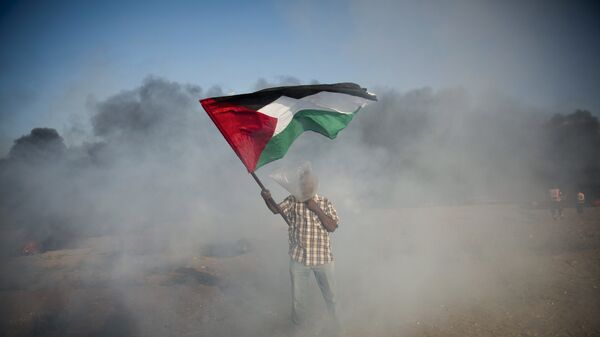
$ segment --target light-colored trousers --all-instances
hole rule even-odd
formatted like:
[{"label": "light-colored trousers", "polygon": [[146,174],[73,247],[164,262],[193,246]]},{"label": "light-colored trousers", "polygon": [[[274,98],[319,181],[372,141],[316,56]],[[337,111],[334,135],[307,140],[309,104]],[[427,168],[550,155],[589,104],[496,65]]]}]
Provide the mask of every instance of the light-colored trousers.
[{"label": "light-colored trousers", "polygon": [[334,263],[332,262],[325,264],[314,266],[307,266],[290,258],[290,271],[292,290],[292,321],[297,325],[303,325],[305,321],[307,309],[306,304],[309,286],[309,278],[311,273],[313,273],[318,284],[325,302],[333,324],[338,326],[337,310],[337,306],[335,294]]}]

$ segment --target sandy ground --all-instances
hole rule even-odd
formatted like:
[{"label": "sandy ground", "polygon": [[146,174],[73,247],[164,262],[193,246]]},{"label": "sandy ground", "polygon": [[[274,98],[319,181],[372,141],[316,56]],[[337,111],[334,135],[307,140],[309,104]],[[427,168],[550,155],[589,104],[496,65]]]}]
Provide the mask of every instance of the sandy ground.
[{"label": "sandy ground", "polygon": [[[514,205],[400,209],[363,212],[335,234],[334,245],[341,322],[346,336],[600,336],[600,208],[589,209],[581,216],[567,208],[564,219],[554,221],[547,210],[524,209]],[[188,255],[174,254],[167,249],[133,244],[126,236],[89,238],[79,243],[77,248],[46,252],[38,255],[3,258],[0,280],[0,336],[291,336],[288,324],[290,301],[285,228],[264,226],[266,232],[241,244],[234,241],[217,243],[212,247],[203,246]],[[319,318],[325,314],[316,286],[311,296],[315,326],[299,335],[323,335]]]}]

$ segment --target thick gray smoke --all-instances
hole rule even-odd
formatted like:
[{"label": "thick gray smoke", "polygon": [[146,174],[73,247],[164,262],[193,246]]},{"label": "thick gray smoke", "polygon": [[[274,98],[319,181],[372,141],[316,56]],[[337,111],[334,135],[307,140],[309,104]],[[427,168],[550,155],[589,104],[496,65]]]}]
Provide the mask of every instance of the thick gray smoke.
[{"label": "thick gray smoke", "polygon": [[[353,123],[332,142],[310,133],[300,138],[282,161],[258,170],[278,201],[286,195],[266,175],[279,165],[310,159],[320,181],[320,193],[333,200],[343,220],[333,249],[340,257],[341,294],[341,301],[364,300],[366,310],[381,305],[397,309],[399,304],[386,303],[396,294],[414,305],[428,288],[422,282],[444,269],[440,256],[487,256],[484,243],[473,244],[473,236],[492,238],[490,233],[449,232],[443,226],[443,211],[436,208],[430,212],[408,211],[408,218],[400,219],[373,210],[393,212],[408,206],[455,205],[504,200],[514,202],[543,197],[543,191],[551,181],[560,178],[565,185],[598,163],[599,139],[598,120],[588,112],[551,116],[497,94],[474,98],[463,89],[418,89],[403,93],[383,87],[376,91],[380,100],[360,112]],[[253,181],[200,106],[198,98],[223,94],[219,87],[204,89],[150,76],[136,89],[123,91],[93,105],[92,134],[81,146],[66,146],[56,130],[39,128],[16,140],[7,158],[0,160],[0,214],[2,218],[2,255],[16,255],[27,240],[39,241],[42,251],[80,246],[88,238],[112,234],[122,237],[119,250],[131,253],[160,253],[175,261],[193,256],[218,241],[259,243],[264,275],[251,274],[250,290],[224,289],[251,300],[253,306],[286,306],[286,237],[281,219],[270,216]],[[124,256],[113,270],[118,279],[139,271],[139,266]],[[406,286],[400,290],[392,283],[400,277],[394,266],[401,265],[407,270],[422,271],[417,278],[402,274]],[[398,223],[403,228],[396,242],[376,227]],[[232,312],[252,336],[261,322],[251,321],[241,312]],[[515,245],[499,235],[493,247],[504,250]],[[466,290],[459,276],[444,290]],[[158,297],[146,305],[177,307],[176,301],[159,302]],[[300,84],[298,78],[282,77],[279,84]],[[274,85],[261,78],[256,84],[256,89]],[[482,270],[461,270],[466,277]],[[346,310],[346,317],[365,314]],[[355,264],[367,265],[364,274]]]},{"label": "thick gray smoke", "polygon": [[[90,141],[80,146],[67,148],[56,131],[51,129],[34,129],[31,133],[16,140],[8,158],[2,161],[2,198],[3,226],[18,229],[23,237],[45,242],[55,236],[74,236],[149,226],[176,226],[184,222],[189,225],[195,221],[215,223],[213,216],[219,216],[215,206],[236,198],[236,192],[227,197],[221,192],[220,184],[235,183],[237,177],[244,177],[242,168],[233,157],[224,155],[228,150],[218,137],[218,133],[201,110],[198,99],[204,95],[200,87],[182,85],[156,78],[148,78],[139,88],[122,92],[96,104],[92,122],[94,134],[89,137]],[[14,252],[20,242],[12,241],[5,248]],[[209,94],[220,94],[220,88],[214,87],[209,90]],[[63,228],[59,234],[54,235],[53,225]],[[223,177],[220,183],[216,177]]]},{"label": "thick gray smoke", "polygon": [[9,153],[9,157],[14,160],[33,161],[59,161],[65,153],[67,149],[62,138],[56,130],[48,128],[34,128],[29,135],[22,136],[14,142],[14,144]]},{"label": "thick gray smoke", "polygon": [[545,125],[543,135],[543,164],[545,177],[554,180],[554,184],[559,184],[572,189],[588,190],[593,181],[593,177],[600,167],[600,125],[597,117],[593,116],[590,111],[578,110],[570,114],[555,114]]},{"label": "thick gray smoke", "polygon": [[[480,200],[496,200],[501,199],[522,200],[539,191],[532,190],[538,182],[532,174],[535,163],[530,157],[538,152],[536,135],[542,124],[540,117],[529,108],[497,95],[481,98],[473,98],[463,89],[448,89],[436,91],[426,87],[402,94],[387,90],[382,92],[380,104],[360,116],[361,138],[369,150],[384,150],[381,176],[396,178],[385,186],[395,185],[401,192],[403,201],[445,203],[462,203]],[[407,183],[419,185],[415,188],[402,186]]]}]

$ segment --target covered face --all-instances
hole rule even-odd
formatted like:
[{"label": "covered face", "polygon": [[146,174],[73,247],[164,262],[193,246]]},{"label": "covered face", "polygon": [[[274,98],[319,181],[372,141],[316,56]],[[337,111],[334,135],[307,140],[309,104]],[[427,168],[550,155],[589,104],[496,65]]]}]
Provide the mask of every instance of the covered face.
[{"label": "covered face", "polygon": [[303,201],[307,200],[313,197],[316,193],[318,185],[318,182],[316,177],[310,169],[310,165],[308,170],[300,172],[299,181],[299,187],[302,197],[297,199],[304,199]]},{"label": "covered face", "polygon": [[283,187],[299,201],[303,202],[312,198],[316,194],[318,187],[318,180],[315,174],[313,173],[312,168],[309,162],[304,162],[294,170],[288,170],[284,169],[278,171],[269,176]]}]

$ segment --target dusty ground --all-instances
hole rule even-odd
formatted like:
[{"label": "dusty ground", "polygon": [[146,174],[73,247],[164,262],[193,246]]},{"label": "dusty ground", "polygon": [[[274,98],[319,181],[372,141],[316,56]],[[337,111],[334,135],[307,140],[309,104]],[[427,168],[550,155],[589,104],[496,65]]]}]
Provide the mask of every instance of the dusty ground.
[{"label": "dusty ground", "polygon": [[[334,239],[341,321],[348,336],[600,336],[600,208],[590,209],[581,217],[571,209],[566,210],[564,219],[553,221],[547,210],[524,209],[517,206],[503,205],[368,211],[348,216]],[[264,226],[264,233],[241,244],[231,241],[201,247],[187,255],[175,254],[166,247],[148,247],[147,241],[124,236],[88,238],[72,249],[46,252],[38,255],[3,258],[0,279],[0,336],[288,336],[289,297],[286,250],[286,233],[284,228]],[[311,296],[316,316],[323,315],[323,305],[316,290]],[[315,325],[308,335],[319,335],[319,323]]]}]

